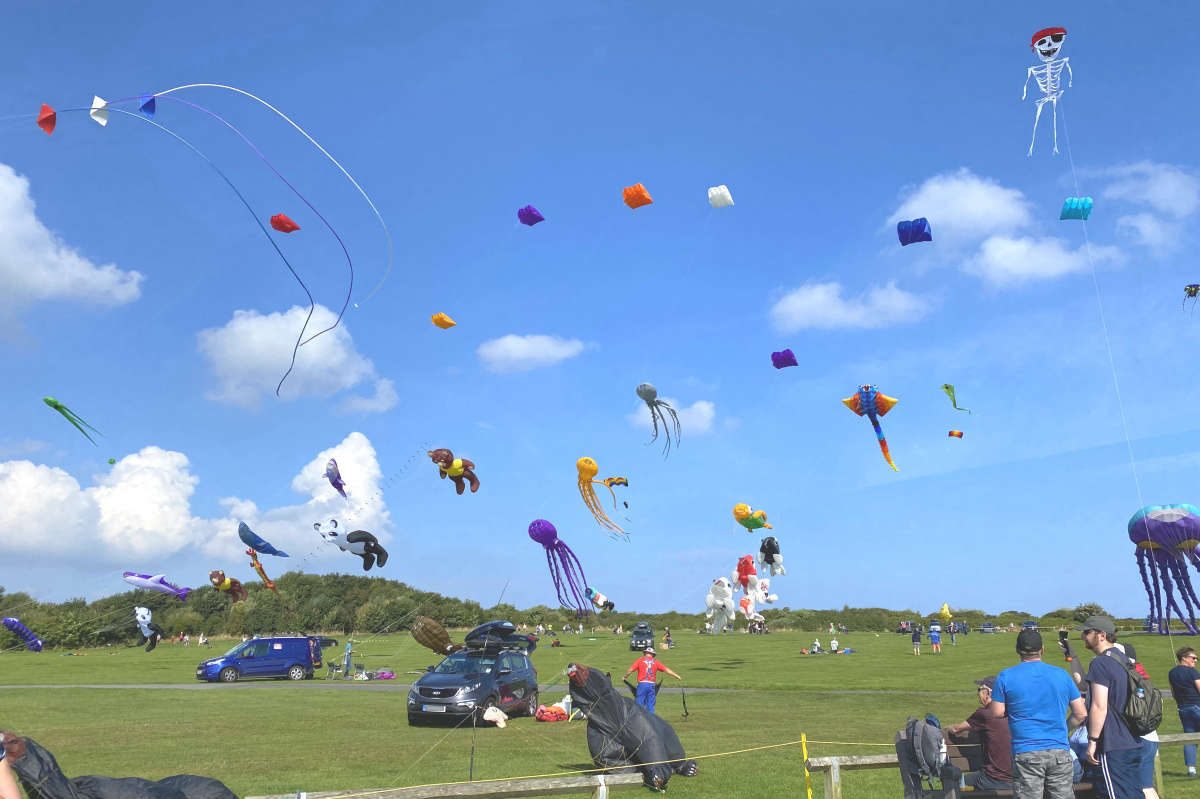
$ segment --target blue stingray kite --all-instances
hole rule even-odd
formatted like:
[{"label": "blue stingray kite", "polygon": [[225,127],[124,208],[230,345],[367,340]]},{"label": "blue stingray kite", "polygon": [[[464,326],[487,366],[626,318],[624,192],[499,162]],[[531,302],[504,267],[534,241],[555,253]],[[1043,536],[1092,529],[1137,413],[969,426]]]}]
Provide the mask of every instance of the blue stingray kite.
[{"label": "blue stingray kite", "polygon": [[891,458],[887,443],[877,418],[884,415],[894,407],[898,400],[878,392],[876,386],[862,385],[856,393],[850,397],[842,400],[845,405],[858,415],[868,417],[872,424],[878,440],[880,448],[885,459],[894,471],[898,470]]}]

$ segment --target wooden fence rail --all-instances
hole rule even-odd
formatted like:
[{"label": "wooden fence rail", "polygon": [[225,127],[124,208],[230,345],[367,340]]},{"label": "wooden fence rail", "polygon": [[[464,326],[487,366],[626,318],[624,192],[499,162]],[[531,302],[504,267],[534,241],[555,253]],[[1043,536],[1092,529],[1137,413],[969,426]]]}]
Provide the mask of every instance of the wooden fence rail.
[{"label": "wooden fence rail", "polygon": [[[898,757],[894,753],[879,755],[856,755],[817,757],[809,758],[804,765],[810,772],[824,772],[825,799],[842,799],[841,771],[864,770],[887,768],[899,768]],[[1177,733],[1175,734],[1161,734],[1159,754],[1163,745],[1180,744],[1200,744],[1200,733]],[[1163,797],[1161,763],[1157,753],[1155,763],[1155,786],[1160,797]]]},{"label": "wooden fence rail", "polygon": [[534,778],[481,782],[468,782],[418,787],[314,793],[301,793],[270,796],[248,797],[246,799],[405,799],[464,799],[472,797],[532,797],[576,793],[602,797],[612,790],[640,788],[644,782],[640,773],[615,773],[599,775]]}]

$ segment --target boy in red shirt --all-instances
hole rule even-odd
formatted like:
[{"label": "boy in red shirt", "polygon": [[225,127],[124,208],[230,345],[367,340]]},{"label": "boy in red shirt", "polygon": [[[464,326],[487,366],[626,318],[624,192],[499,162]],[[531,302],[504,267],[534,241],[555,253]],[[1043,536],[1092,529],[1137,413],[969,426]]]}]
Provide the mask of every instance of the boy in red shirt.
[{"label": "boy in red shirt", "polygon": [[638,679],[636,695],[636,703],[651,713],[655,713],[656,697],[655,685],[657,672],[661,671],[681,680],[681,677],[655,658],[656,652],[653,647],[648,647],[644,650],[642,658],[634,662],[626,673],[625,677],[637,670],[638,674]]}]

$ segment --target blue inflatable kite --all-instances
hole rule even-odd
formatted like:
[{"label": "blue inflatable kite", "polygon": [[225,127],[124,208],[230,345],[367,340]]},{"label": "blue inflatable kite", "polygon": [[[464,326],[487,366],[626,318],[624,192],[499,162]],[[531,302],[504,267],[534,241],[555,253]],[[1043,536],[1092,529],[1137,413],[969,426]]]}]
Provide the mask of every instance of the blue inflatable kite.
[{"label": "blue inflatable kite", "polygon": [[913,243],[932,241],[930,224],[926,218],[920,218],[909,221],[900,221],[897,225],[897,232],[900,243],[903,247]]},{"label": "blue inflatable kite", "polygon": [[280,557],[290,557],[287,553],[277,549],[272,545],[253,531],[243,522],[239,522],[238,534],[243,543],[254,550],[263,554],[279,556]]},{"label": "blue inflatable kite", "polygon": [[1060,216],[1060,220],[1087,220],[1090,216],[1093,206],[1093,199],[1090,197],[1068,197],[1064,202]]}]

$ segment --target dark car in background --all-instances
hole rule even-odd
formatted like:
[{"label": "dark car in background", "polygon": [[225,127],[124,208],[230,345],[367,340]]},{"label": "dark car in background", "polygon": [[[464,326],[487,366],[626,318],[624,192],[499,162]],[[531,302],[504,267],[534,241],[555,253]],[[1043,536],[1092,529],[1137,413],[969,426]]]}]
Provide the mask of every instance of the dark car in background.
[{"label": "dark car in background", "polygon": [[654,644],[654,634],[651,626],[648,622],[642,621],[638,621],[632,629],[630,640],[630,651],[643,651]]},{"label": "dark car in background", "polygon": [[979,632],[985,634],[992,634],[996,633],[997,629],[995,624],[991,622],[985,622],[980,625]]},{"label": "dark car in background", "polygon": [[457,721],[495,705],[509,715],[535,715],[538,705],[537,673],[528,656],[536,647],[536,637],[516,634],[513,623],[504,620],[484,623],[467,634],[465,648],[450,655],[436,666],[431,666],[410,688],[407,701],[408,724],[445,719]]},{"label": "dark car in background", "polygon": [[1036,631],[1039,629],[1039,622],[1035,620],[1027,620],[1022,622],[1021,627],[1022,630],[1026,630],[1028,629]]}]

